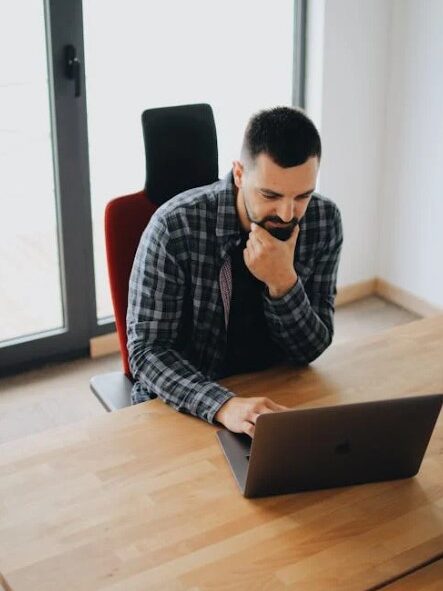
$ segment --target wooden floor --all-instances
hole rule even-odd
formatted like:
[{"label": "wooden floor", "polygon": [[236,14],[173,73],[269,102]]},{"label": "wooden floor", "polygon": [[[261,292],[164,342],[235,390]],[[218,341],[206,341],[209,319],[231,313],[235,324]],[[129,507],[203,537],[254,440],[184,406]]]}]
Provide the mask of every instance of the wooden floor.
[{"label": "wooden floor", "polygon": [[[118,353],[98,360],[85,359],[58,364],[0,380],[0,443],[18,438],[64,424],[71,423],[89,416],[104,414],[104,410],[89,390],[89,380],[91,376],[105,372],[120,370],[121,366]],[[397,325],[413,321],[419,317],[405,310],[376,297],[371,297],[364,300],[338,308],[336,312],[335,336],[333,345],[379,332]]]}]

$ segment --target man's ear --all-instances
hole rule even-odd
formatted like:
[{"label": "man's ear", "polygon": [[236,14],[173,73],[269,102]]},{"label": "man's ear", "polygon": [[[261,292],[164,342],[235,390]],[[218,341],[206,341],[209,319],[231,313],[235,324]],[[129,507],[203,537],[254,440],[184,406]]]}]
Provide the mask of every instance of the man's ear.
[{"label": "man's ear", "polygon": [[232,164],[233,166],[233,174],[234,182],[237,188],[241,188],[241,185],[244,172],[244,167],[242,163],[240,161],[234,160]]}]

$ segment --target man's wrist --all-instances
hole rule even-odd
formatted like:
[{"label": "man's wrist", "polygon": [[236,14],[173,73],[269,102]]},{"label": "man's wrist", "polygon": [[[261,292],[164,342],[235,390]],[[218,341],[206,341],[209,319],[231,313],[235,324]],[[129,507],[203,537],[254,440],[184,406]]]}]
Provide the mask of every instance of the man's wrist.
[{"label": "man's wrist", "polygon": [[228,403],[235,397],[232,393],[227,399],[223,401],[218,409],[214,414],[213,418],[213,422],[217,422],[221,424],[224,424],[223,419],[224,415],[227,410]]},{"label": "man's wrist", "polygon": [[270,297],[274,299],[280,298],[287,294],[294,286],[299,278],[295,272],[292,276],[283,282],[278,284],[268,284],[268,289]]}]

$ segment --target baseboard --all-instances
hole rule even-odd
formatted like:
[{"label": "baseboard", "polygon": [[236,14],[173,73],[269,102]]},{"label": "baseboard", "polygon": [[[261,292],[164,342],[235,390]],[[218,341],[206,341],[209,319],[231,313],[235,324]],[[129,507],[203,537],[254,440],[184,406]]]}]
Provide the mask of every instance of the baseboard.
[{"label": "baseboard", "polygon": [[408,291],[398,287],[382,279],[378,278],[376,280],[376,295],[377,295],[422,317],[430,317],[443,313],[443,309],[430,303],[425,300],[418,297]]},{"label": "baseboard", "polygon": [[418,297],[408,291],[398,287],[380,278],[374,278],[369,280],[341,287],[337,289],[336,304],[337,307],[354,302],[372,295],[378,296],[405,309],[422,317],[429,317],[443,313],[443,309],[430,303],[425,300]]},{"label": "baseboard", "polygon": [[341,287],[337,291],[335,303],[337,307],[351,303],[372,295],[376,294],[376,286],[377,278],[372,279]]},{"label": "baseboard", "polygon": [[[336,303],[337,307],[351,303],[372,295],[376,295],[404,308],[422,317],[428,317],[443,313],[443,309],[433,305],[405,290],[378,278],[372,279],[341,287],[337,290]],[[119,343],[117,333],[116,332],[90,339],[90,356],[93,358],[101,357],[119,351]]]},{"label": "baseboard", "polygon": [[96,358],[104,356],[109,354],[118,352],[120,350],[118,336],[116,332],[96,337],[90,339],[90,354],[91,358]]}]

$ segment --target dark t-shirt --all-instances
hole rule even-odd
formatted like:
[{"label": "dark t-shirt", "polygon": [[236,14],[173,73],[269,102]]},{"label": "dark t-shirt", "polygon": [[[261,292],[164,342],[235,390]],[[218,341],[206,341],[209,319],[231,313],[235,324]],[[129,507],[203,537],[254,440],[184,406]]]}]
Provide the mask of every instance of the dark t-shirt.
[{"label": "dark t-shirt", "polygon": [[263,304],[263,292],[266,286],[249,271],[244,262],[243,253],[248,237],[247,233],[242,235],[241,243],[231,253],[231,261],[233,285],[227,336],[227,353],[225,359],[225,375],[230,375],[264,369],[283,359],[282,350],[271,339],[264,313]]}]

